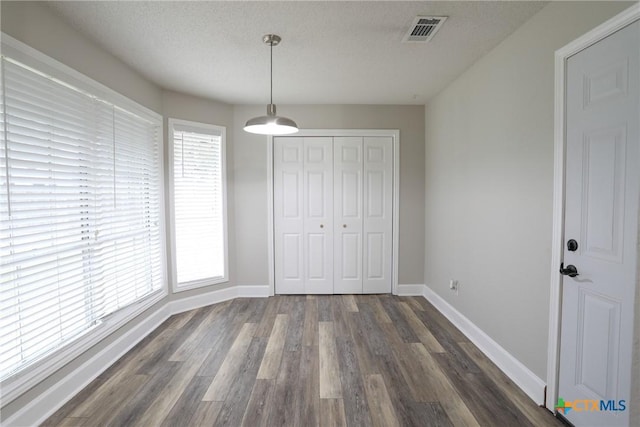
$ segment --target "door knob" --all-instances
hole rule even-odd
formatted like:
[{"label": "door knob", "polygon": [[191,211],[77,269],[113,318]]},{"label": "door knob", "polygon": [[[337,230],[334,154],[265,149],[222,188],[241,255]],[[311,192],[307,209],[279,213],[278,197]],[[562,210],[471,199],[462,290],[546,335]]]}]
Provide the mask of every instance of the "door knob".
[{"label": "door knob", "polygon": [[322,224],[320,224],[320,228],[323,228],[325,226]]},{"label": "door knob", "polygon": [[346,228],[348,226],[345,224],[343,224],[343,228]]},{"label": "door knob", "polygon": [[562,262],[560,268],[560,272],[562,275],[566,275],[570,277],[575,277],[579,275],[577,268],[573,265],[569,265],[565,268],[563,263]]}]

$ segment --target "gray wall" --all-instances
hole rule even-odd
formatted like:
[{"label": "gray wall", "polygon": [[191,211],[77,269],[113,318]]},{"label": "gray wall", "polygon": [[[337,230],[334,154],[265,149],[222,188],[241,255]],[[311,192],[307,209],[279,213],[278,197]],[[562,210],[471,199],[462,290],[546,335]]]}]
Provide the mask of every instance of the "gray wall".
[{"label": "gray wall", "polygon": [[632,372],[636,374],[632,377],[631,388],[631,403],[629,406],[631,412],[630,417],[630,426],[640,426],[640,210],[638,213],[638,222],[639,226],[638,231],[636,278],[635,308],[634,313],[634,334],[633,349]]},{"label": "gray wall", "polygon": [[[424,234],[424,106],[323,105],[309,106],[296,105],[292,106],[278,106],[278,113],[294,119],[300,128],[307,129],[400,129],[400,207],[399,260],[399,284],[423,284]],[[264,285],[268,284],[267,231],[267,154],[266,137],[243,132],[244,124],[249,118],[265,114],[265,106],[234,106],[234,162],[233,167],[235,202],[236,266],[236,284],[241,285]]]},{"label": "gray wall", "polygon": [[[468,318],[542,379],[546,380],[551,237],[552,227],[554,51],[626,8],[630,3],[608,2],[552,2],[474,65],[429,103],[426,110],[426,153],[425,280],[427,285]],[[448,288],[449,279],[460,280],[459,296],[454,295]]]}]

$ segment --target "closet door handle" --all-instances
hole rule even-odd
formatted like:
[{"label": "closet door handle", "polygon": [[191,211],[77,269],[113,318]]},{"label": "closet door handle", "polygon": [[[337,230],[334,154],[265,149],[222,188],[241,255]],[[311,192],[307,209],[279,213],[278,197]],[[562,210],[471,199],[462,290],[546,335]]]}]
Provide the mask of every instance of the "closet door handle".
[{"label": "closet door handle", "polygon": [[323,228],[325,226],[322,224],[320,224],[320,228]]},{"label": "closet door handle", "polygon": [[346,228],[348,226],[345,224],[343,224],[343,228]]}]

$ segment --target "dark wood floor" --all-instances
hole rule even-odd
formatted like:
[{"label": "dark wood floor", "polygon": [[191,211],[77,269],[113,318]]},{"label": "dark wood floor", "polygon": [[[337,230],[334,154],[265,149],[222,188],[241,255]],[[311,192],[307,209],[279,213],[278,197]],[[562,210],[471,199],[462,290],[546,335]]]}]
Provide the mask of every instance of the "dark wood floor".
[{"label": "dark wood floor", "polygon": [[538,407],[428,302],[420,297],[384,296],[282,296],[265,299],[238,299],[173,316],[48,419],[45,425],[86,426],[307,426],[544,426],[561,425],[547,410]]}]

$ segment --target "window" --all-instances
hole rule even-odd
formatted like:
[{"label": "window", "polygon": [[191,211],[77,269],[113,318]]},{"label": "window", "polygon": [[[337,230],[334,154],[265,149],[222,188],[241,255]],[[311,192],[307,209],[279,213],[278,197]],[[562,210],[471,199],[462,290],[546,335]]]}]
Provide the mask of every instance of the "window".
[{"label": "window", "polygon": [[226,212],[225,128],[212,125],[169,119],[169,127],[171,134],[172,199],[174,290],[183,290],[227,281],[228,262],[227,256]]},{"label": "window", "polygon": [[[42,71],[45,67],[35,69],[7,55],[4,43],[0,79],[0,301],[0,380],[12,378],[67,344],[74,342],[125,308],[159,293],[164,284],[162,200],[161,118],[155,114],[130,102],[127,110],[90,92],[85,87],[93,84],[100,89],[95,92],[109,90],[76,73],[65,75],[60,64],[51,67],[56,77]],[[88,83],[81,89],[69,83],[76,81]]]}]

